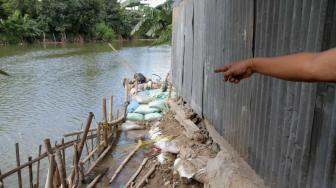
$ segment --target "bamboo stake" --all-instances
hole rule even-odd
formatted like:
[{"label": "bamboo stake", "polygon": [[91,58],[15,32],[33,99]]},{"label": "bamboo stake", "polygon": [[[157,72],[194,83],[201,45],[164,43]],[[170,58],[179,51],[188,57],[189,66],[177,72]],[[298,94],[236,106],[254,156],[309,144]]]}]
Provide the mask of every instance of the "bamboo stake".
[{"label": "bamboo stake", "polygon": [[84,163],[92,157],[98,149],[97,147],[89,153],[87,157],[82,160],[81,162]]},{"label": "bamboo stake", "polygon": [[135,186],[135,188],[141,188],[142,186],[153,172],[155,171],[157,164],[157,162],[146,174],[140,181],[138,185]]},{"label": "bamboo stake", "polygon": [[104,96],[102,99],[102,117],[103,131],[104,147],[107,147],[107,142],[108,144],[107,137],[107,120],[106,105],[106,99]]},{"label": "bamboo stake", "polygon": [[71,182],[73,182],[72,186],[77,187],[79,178],[78,173],[78,155],[77,144],[75,144],[74,147],[74,165],[73,176],[71,176]]},{"label": "bamboo stake", "polygon": [[91,188],[95,187],[95,186],[98,182],[101,177],[107,172],[108,168],[105,170],[97,176],[96,176],[92,182],[87,186],[87,188]]},{"label": "bamboo stake", "polygon": [[[62,149],[62,158],[63,166],[66,167],[66,163],[65,154],[65,149]],[[61,143],[63,146],[64,144],[64,138],[62,138]]]},{"label": "bamboo stake", "polygon": [[112,145],[111,145],[107,147],[104,151],[97,159],[90,167],[84,175],[86,176],[87,175],[95,168],[93,167],[96,167],[99,162],[103,159],[110,149],[111,149]]},{"label": "bamboo stake", "polygon": [[[91,150],[92,152],[94,148],[94,144],[93,139],[91,139]],[[90,133],[91,135],[90,134],[91,138],[93,133],[92,132]]]},{"label": "bamboo stake", "polygon": [[[37,188],[39,187],[39,183],[40,171],[40,160],[38,160],[37,163],[37,168],[36,173],[37,171],[36,180],[36,184],[33,186]],[[38,157],[42,156],[41,155],[42,149],[42,145],[39,145],[39,148]]]},{"label": "bamboo stake", "polygon": [[[3,179],[17,172],[17,171],[26,167],[29,166],[29,165],[39,161],[46,157],[48,157],[48,153],[46,152],[44,152],[38,157],[29,162],[29,161],[25,163],[20,166],[6,172],[1,175],[0,174],[0,179]],[[73,145],[76,140],[72,140],[65,143],[65,144],[61,146],[59,144],[58,148],[61,150],[65,149]],[[97,136],[95,135],[91,136],[86,138],[90,139],[94,138]],[[52,148],[51,150],[53,150]]]},{"label": "bamboo stake", "polygon": [[129,82],[127,78],[124,78],[125,87],[124,85],[125,89],[124,87],[125,90],[124,93],[125,97],[124,95],[124,101],[125,103],[128,102],[128,98],[129,86]]},{"label": "bamboo stake", "polygon": [[[82,134],[84,131],[82,130],[78,131],[77,131],[70,133],[68,133],[63,135],[64,137],[68,137]],[[91,132],[91,133],[97,130],[95,129],[90,129],[89,132]]]},{"label": "bamboo stake", "polygon": [[60,186],[61,185],[60,180],[59,171],[58,173],[58,168],[56,168],[54,172],[53,179],[53,187],[56,188]]},{"label": "bamboo stake", "polygon": [[86,140],[89,129],[93,118],[93,114],[94,113],[90,112],[88,117],[87,120],[84,131],[83,136],[81,139],[80,143],[78,147],[78,151],[77,160],[78,162],[81,156],[84,145],[84,143]]},{"label": "bamboo stake", "polygon": [[[19,143],[16,143],[15,146],[16,151],[16,155],[17,167],[21,166],[20,165],[20,154],[19,147]],[[19,188],[22,188],[22,183],[21,170],[16,171],[18,172],[18,180]]]},{"label": "bamboo stake", "polygon": [[113,121],[113,96],[110,96],[109,101],[109,120],[110,122]]},{"label": "bamboo stake", "polygon": [[100,147],[101,135],[101,127],[99,123],[96,123],[97,129],[97,134],[96,143],[96,147],[100,148],[98,147]]},{"label": "bamboo stake", "polygon": [[116,177],[120,172],[122,169],[130,159],[141,146],[142,144],[142,140],[140,140],[139,139],[138,144],[134,150],[129,154],[118,168],[114,174],[111,178],[109,182],[111,184]]},{"label": "bamboo stake", "polygon": [[84,174],[84,168],[83,163],[79,162],[79,178],[81,182],[84,182],[85,177]]},{"label": "bamboo stake", "polygon": [[[4,188],[4,183],[2,178],[1,177],[0,179],[0,188]],[[0,170],[0,178],[1,176],[2,175],[1,172],[1,168]]]},{"label": "bamboo stake", "polygon": [[55,153],[55,158],[58,170],[61,183],[61,186],[62,184],[63,188],[67,188],[66,177],[66,170],[64,165],[63,167],[63,161],[62,157],[61,152],[58,148],[56,148]]},{"label": "bamboo stake", "polygon": [[50,139],[48,138],[44,140],[46,150],[49,156],[49,165],[47,178],[46,185],[45,187],[48,188],[52,188],[53,186],[54,173],[56,166],[55,157],[54,159],[52,148],[50,143]]},{"label": "bamboo stake", "polygon": [[[33,164],[29,165],[29,174],[30,188],[33,188],[33,176],[32,165]],[[28,158],[28,161],[31,161],[32,159],[32,158],[30,155]]]},{"label": "bamboo stake", "polygon": [[147,163],[148,159],[149,158],[145,158],[142,162],[138,169],[137,170],[126,184],[125,187],[126,188],[128,188],[138,175],[141,171],[145,164]]}]

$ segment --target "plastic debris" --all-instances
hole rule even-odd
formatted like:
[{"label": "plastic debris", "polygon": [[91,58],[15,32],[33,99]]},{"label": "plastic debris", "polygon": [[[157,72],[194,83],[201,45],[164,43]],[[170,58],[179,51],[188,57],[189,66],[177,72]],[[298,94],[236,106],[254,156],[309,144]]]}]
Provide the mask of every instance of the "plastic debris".
[{"label": "plastic debris", "polygon": [[121,130],[125,131],[134,130],[140,130],[145,129],[145,127],[137,124],[133,122],[129,121],[127,121],[121,125]]},{"label": "plastic debris", "polygon": [[154,144],[155,146],[159,148],[164,152],[168,152],[176,154],[179,153],[179,148],[177,146],[176,142],[172,140],[173,141],[170,141],[166,139],[162,139],[160,140]]},{"label": "plastic debris", "polygon": [[145,114],[144,119],[147,121],[151,121],[158,120],[162,118],[162,115],[159,113],[148,113],[150,114]]},{"label": "plastic debris", "polygon": [[128,112],[127,117],[126,119],[132,121],[143,121],[144,119],[144,118],[143,114],[135,113],[129,113]]}]

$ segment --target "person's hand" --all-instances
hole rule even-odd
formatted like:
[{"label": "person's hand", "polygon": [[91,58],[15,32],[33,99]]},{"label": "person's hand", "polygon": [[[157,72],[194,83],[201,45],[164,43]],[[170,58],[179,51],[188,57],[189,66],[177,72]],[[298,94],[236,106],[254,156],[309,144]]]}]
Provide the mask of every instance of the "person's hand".
[{"label": "person's hand", "polygon": [[227,64],[214,70],[215,73],[220,73],[221,71],[224,75],[224,81],[228,81],[232,83],[239,83],[240,81],[241,80],[249,77],[253,74],[252,65],[252,60],[248,59],[246,60],[244,60],[234,63]]}]

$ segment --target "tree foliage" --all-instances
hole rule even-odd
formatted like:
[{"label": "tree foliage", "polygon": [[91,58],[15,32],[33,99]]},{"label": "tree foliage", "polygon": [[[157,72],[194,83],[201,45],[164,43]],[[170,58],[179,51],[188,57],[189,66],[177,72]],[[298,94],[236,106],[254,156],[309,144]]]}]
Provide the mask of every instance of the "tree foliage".
[{"label": "tree foliage", "polygon": [[41,41],[45,38],[50,41],[75,41],[79,38],[89,41],[94,40],[101,40],[108,41],[117,38],[129,39],[136,36],[138,38],[157,38],[163,41],[169,38],[171,23],[171,3],[166,3],[158,8],[153,8],[140,6],[138,10],[131,10],[122,8],[118,0],[0,0],[0,43],[17,43]]},{"label": "tree foliage", "polygon": [[143,6],[142,9],[143,14],[141,18],[137,24],[134,27],[131,32],[131,35],[138,34],[153,38],[157,38],[157,40],[153,43],[156,44],[168,43],[171,41],[172,21],[172,2],[171,0],[167,0],[165,3],[155,8]]}]

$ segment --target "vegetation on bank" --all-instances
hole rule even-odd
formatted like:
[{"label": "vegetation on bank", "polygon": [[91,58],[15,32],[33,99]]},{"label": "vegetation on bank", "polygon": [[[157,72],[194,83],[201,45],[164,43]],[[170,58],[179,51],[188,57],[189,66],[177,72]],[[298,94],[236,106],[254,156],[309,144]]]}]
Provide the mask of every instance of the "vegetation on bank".
[{"label": "vegetation on bank", "polygon": [[120,3],[116,0],[0,0],[0,44],[7,44],[39,42],[66,42],[103,41],[109,41],[115,39],[150,38],[155,38],[157,43],[165,43],[170,41],[171,35],[172,0],[168,0],[163,5],[153,8],[143,5],[139,5],[135,8],[127,8],[127,6],[121,7]]}]

